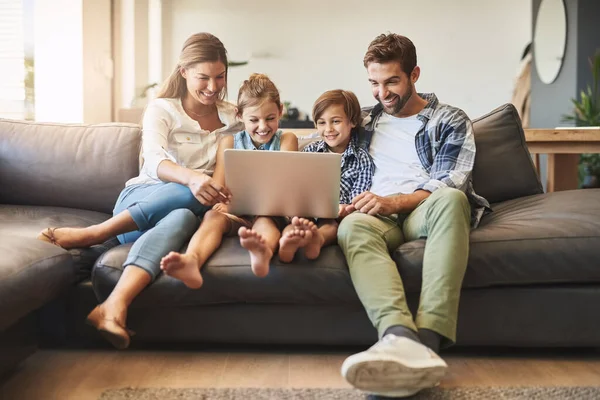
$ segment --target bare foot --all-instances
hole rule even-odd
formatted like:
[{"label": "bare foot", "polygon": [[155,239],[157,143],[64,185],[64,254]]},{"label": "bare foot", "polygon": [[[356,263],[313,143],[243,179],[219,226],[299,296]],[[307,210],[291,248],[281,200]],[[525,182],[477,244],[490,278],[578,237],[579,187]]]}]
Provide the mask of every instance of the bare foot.
[{"label": "bare foot", "polygon": [[[307,259],[312,260],[317,258],[320,254],[321,249],[325,240],[322,234],[319,230],[316,224],[312,221],[308,219],[304,218],[299,218],[295,224],[301,229],[307,231],[306,237],[307,239],[304,248],[305,255]],[[294,220],[291,222],[294,224]]]},{"label": "bare foot", "polygon": [[287,231],[281,238],[279,242],[279,259],[283,262],[288,263],[292,261],[298,249],[306,245],[307,241],[312,238],[312,232],[301,229],[295,228],[294,229]]},{"label": "bare foot", "polygon": [[90,228],[74,228],[62,227],[60,228],[47,228],[38,234],[37,239],[56,245],[65,249],[80,248],[90,247],[91,246],[99,243],[97,238],[90,234]]},{"label": "bare foot", "polygon": [[240,244],[249,251],[251,259],[251,267],[254,274],[259,277],[265,277],[269,272],[269,264],[274,252],[267,246],[263,237],[258,233],[250,229],[243,227],[241,227],[238,232],[240,239]]},{"label": "bare foot", "polygon": [[160,265],[161,270],[167,275],[182,281],[187,286],[193,289],[197,289],[201,287],[203,283],[203,279],[200,273],[200,267],[197,257],[193,254],[182,254],[175,252],[171,252],[162,258]]}]

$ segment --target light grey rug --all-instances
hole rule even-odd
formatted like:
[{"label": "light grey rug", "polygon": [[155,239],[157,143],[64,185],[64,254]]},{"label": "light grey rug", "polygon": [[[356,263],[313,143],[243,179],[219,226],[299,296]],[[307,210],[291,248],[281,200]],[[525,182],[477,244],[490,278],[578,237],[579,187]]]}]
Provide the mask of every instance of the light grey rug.
[{"label": "light grey rug", "polygon": [[[184,389],[168,388],[145,389],[125,388],[105,391],[98,400],[245,400],[365,400],[388,399],[384,397],[370,396],[352,389],[262,389],[248,388],[198,389],[188,388]],[[600,387],[520,387],[504,388],[498,387],[482,388],[477,387],[473,388],[453,388],[443,389],[437,388],[425,390],[410,398],[414,400],[562,400],[575,399],[579,400],[600,399]]]}]

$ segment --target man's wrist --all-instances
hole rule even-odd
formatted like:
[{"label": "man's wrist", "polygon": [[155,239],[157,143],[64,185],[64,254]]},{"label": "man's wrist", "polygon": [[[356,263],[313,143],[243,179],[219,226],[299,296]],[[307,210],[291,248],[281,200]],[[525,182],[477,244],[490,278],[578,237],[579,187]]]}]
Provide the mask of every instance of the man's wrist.
[{"label": "man's wrist", "polygon": [[403,212],[403,209],[405,205],[405,195],[403,194],[398,194],[400,195],[396,195],[391,198],[392,201],[391,212],[390,214],[398,214]]}]

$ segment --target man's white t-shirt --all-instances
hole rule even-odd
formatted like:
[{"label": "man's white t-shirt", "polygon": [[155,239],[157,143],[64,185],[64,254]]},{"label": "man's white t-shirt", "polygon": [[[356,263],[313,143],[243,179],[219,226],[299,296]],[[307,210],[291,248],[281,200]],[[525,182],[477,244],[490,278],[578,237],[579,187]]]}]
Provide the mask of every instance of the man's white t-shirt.
[{"label": "man's white t-shirt", "polygon": [[386,113],[382,113],[376,124],[369,149],[370,154],[376,167],[370,192],[380,196],[386,196],[401,193],[408,194],[414,192],[420,184],[429,180],[429,175],[424,169],[419,159],[415,145],[415,136],[424,124],[416,115],[404,118],[397,118]]}]

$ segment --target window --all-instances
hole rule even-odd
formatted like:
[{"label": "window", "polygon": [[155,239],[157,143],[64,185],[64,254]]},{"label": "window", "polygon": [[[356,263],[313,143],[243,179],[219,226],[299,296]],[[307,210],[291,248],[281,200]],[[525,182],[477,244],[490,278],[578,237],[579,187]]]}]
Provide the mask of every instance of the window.
[{"label": "window", "polygon": [[34,119],[34,73],[33,50],[33,0],[0,0],[0,117],[16,119]]}]

